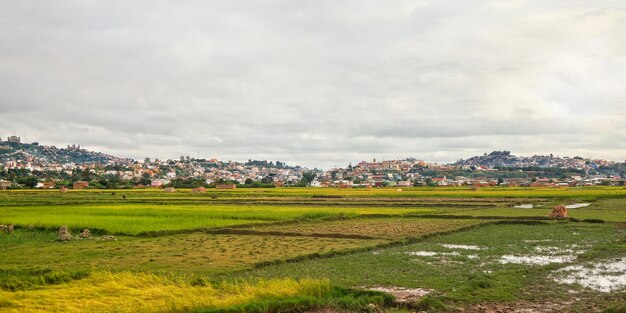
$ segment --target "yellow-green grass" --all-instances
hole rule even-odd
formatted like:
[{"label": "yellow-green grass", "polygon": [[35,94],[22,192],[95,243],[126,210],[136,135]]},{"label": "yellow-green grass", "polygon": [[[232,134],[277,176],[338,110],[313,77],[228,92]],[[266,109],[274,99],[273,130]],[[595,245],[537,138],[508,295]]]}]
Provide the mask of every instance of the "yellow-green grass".
[{"label": "yellow-green grass", "polygon": [[475,225],[485,222],[478,219],[443,219],[425,218],[421,219],[417,218],[352,218],[354,219],[327,221],[312,221],[308,222],[266,226],[262,225],[252,227],[253,230],[262,231],[273,231],[290,233],[360,235],[393,240],[411,237],[418,237],[429,234],[450,231],[473,225]]},{"label": "yellow-green grass", "polygon": [[55,312],[184,312],[205,308],[226,308],[256,301],[273,300],[303,296],[322,297],[330,293],[331,289],[328,281],[305,279],[301,280],[285,279],[260,281],[253,284],[245,283],[223,284],[218,287],[208,286],[195,286],[187,282],[152,274],[123,272],[113,273],[102,271],[96,271],[87,278],[60,285],[50,286],[40,289],[12,292],[0,291],[0,311],[16,313]]},{"label": "yellow-green grass", "polygon": [[[266,236],[253,235],[212,235],[214,234],[196,233],[148,238],[128,237],[124,236],[118,237],[118,241],[100,242],[93,240],[79,240],[67,242],[50,241],[50,236],[35,237],[30,243],[21,242],[2,244],[1,240],[9,240],[7,236],[0,236],[0,269],[17,270],[25,268],[43,268],[57,270],[81,270],[102,269],[115,271],[128,270],[179,273],[213,273],[250,268],[256,263],[278,261],[313,254],[322,254],[377,245],[387,241],[380,240]],[[11,236],[20,236],[28,231],[20,231]]]},{"label": "yellow-green grass", "polygon": [[113,199],[117,200],[123,194],[131,197],[148,198],[155,197],[167,199],[184,197],[189,198],[209,198],[214,196],[223,197],[302,197],[325,196],[360,197],[466,197],[470,198],[479,197],[537,198],[603,198],[626,197],[626,187],[576,187],[554,188],[500,187],[479,188],[478,191],[471,191],[469,187],[421,187],[399,188],[403,191],[398,191],[397,187],[389,188],[293,188],[243,188],[231,190],[208,189],[207,193],[193,193],[188,189],[181,189],[174,193],[166,193],[158,189],[139,189],[105,190],[92,189],[82,190],[72,190],[68,193],[61,193],[57,190],[13,190],[0,192],[0,202],[6,201],[8,197],[31,197],[44,194],[46,199],[70,199],[80,197],[92,198]]},{"label": "yellow-green grass", "polygon": [[[572,209],[568,209],[568,216],[577,219],[599,219],[610,222],[626,222],[626,199],[603,199],[591,203],[590,206]],[[452,210],[441,210],[444,214],[461,215],[467,215],[479,217],[484,216],[519,217],[534,217],[539,216],[548,217],[552,210],[552,205],[541,205],[531,209],[515,208],[504,208],[506,207],[492,208],[458,209]]]},{"label": "yellow-green grass", "polygon": [[[478,217],[491,216],[489,217],[495,216],[504,218],[509,217],[548,217],[553,209],[528,209],[506,208],[496,208],[490,209],[486,208],[484,209],[478,209],[458,210],[447,214],[453,215],[466,215]],[[609,222],[626,222],[626,211],[619,211],[607,209],[584,209],[572,209],[568,210],[568,216],[574,218],[583,220],[586,219],[597,219]]]},{"label": "yellow-green grass", "polygon": [[435,209],[372,207],[313,207],[291,206],[253,206],[231,205],[177,205],[131,204],[121,203],[122,204],[61,205],[0,207],[0,224],[31,225],[38,227],[57,227],[66,225],[74,229],[90,228],[103,229],[111,233],[133,234],[148,231],[171,230],[205,228],[288,220],[299,218],[312,218],[339,215],[378,214],[405,214],[434,213]]},{"label": "yellow-green grass", "polygon": [[[433,289],[432,295],[451,305],[451,309],[443,312],[456,312],[455,307],[477,302],[524,301],[535,303],[553,302],[574,305],[578,303],[594,304],[598,308],[623,299],[626,294],[625,289],[608,293],[590,290],[578,285],[566,285],[555,282],[552,277],[558,269],[572,264],[581,265],[607,261],[618,262],[626,257],[626,233],[617,225],[550,221],[530,225],[520,224],[497,224],[425,239],[414,244],[404,245],[324,259],[312,259],[297,263],[285,263],[260,268],[250,272],[230,274],[233,279],[244,277],[248,279],[255,277],[263,279],[285,277],[323,277],[340,286],[392,286]],[[572,254],[573,259],[564,263],[525,265],[499,262],[504,255],[527,256],[551,256]],[[579,310],[571,310],[566,307],[562,312],[590,312],[589,307]],[[559,252],[553,255],[545,249]]]}]

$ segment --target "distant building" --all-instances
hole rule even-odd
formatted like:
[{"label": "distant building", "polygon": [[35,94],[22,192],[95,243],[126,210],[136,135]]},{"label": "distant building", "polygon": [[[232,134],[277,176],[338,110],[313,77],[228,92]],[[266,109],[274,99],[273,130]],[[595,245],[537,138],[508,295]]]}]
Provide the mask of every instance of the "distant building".
[{"label": "distant building", "polygon": [[88,187],[89,186],[89,182],[83,181],[73,182],[73,189],[83,189]]},{"label": "distant building", "polygon": [[151,185],[150,186],[154,188],[161,188],[164,184],[164,182],[165,181],[156,179],[151,181]]},{"label": "distant building", "polygon": [[21,139],[20,137],[13,136],[9,136],[7,139],[8,142],[15,143],[20,143]]},{"label": "distant building", "polygon": [[219,184],[214,188],[219,189],[235,189],[237,188],[235,184]]},{"label": "distant building", "polygon": [[626,186],[626,179],[614,179],[610,181],[609,185],[612,186]]},{"label": "distant building", "polygon": [[409,181],[402,181],[398,182],[397,186],[400,187],[411,187],[412,185],[413,184]]},{"label": "distant building", "polygon": [[51,189],[55,187],[56,186],[56,182],[48,181],[42,183],[42,187],[40,188],[47,189]]},{"label": "distant building", "polygon": [[11,187],[12,183],[9,181],[0,180],[0,190],[3,190],[8,188]]}]

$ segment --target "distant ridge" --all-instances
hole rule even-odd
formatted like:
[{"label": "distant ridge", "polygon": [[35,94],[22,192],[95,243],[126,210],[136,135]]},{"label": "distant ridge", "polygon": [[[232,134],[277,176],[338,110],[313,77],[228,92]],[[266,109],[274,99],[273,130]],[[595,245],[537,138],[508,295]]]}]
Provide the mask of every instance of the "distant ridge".
[{"label": "distant ridge", "polygon": [[[119,157],[95,151],[88,150],[75,145],[70,145],[61,148],[53,146],[41,145],[37,142],[29,143],[21,143],[19,137],[12,136],[0,141],[0,163],[12,162],[25,163],[30,162],[40,164],[64,164],[68,163],[81,164],[128,164],[136,161],[130,158]],[[522,169],[537,168],[550,168],[585,169],[591,167],[613,166],[625,163],[594,159],[584,158],[578,156],[570,157],[562,157],[551,155],[517,156],[508,151],[495,151],[478,156],[473,156],[467,159],[462,159],[447,165],[457,167],[496,168],[518,168]],[[246,160],[238,163],[257,166],[280,168],[299,168],[299,164],[288,166],[282,162],[275,163],[263,160]],[[406,160],[417,160],[412,157]]]},{"label": "distant ridge", "polygon": [[63,148],[59,148],[54,146],[43,146],[36,142],[32,143],[22,143],[18,141],[0,141],[0,162],[36,162],[42,164],[63,164],[67,163],[82,164],[88,164],[95,163],[99,164],[122,163],[131,163],[133,159],[117,157],[100,152],[86,150],[74,145]]}]

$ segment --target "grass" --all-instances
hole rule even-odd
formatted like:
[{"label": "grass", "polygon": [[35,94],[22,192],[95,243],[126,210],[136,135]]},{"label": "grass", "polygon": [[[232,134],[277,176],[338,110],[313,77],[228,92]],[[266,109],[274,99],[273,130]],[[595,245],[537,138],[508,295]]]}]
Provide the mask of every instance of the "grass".
[{"label": "grass", "polygon": [[161,312],[165,309],[169,311],[186,311],[207,309],[219,309],[226,310],[230,307],[238,307],[251,306],[255,303],[260,306],[264,303],[288,299],[318,299],[329,295],[332,289],[327,280],[298,280],[288,279],[259,281],[254,284],[244,283],[225,283],[219,286],[196,286],[186,282],[152,274],[123,272],[119,273],[101,272],[94,272],[87,278],[70,282],[64,285],[51,286],[46,288],[13,292],[0,291],[0,307],[3,312],[21,312],[19,313],[56,311],[71,312]]},{"label": "grass", "polygon": [[352,208],[330,207],[273,206],[205,205],[153,205],[133,204],[99,205],[92,205],[34,206],[12,207],[0,207],[0,223],[53,228],[66,225],[73,229],[93,228],[104,229],[112,233],[127,234],[136,234],[140,232],[152,231],[220,227],[247,224],[282,221],[300,218],[314,218],[336,216],[355,216],[359,214],[383,214],[424,213],[435,212],[435,209],[403,208]]},{"label": "grass", "polygon": [[4,270],[0,269],[0,290],[11,291],[24,290],[44,287],[44,286],[64,283],[83,278],[89,275],[87,271],[58,271],[47,269],[33,269],[11,270]]},{"label": "grass", "polygon": [[[310,260],[298,263],[275,265],[244,274],[261,278],[276,277],[311,277],[326,278],[342,287],[377,285],[435,289],[442,300],[449,304],[463,303],[468,304],[485,301],[512,301],[516,300],[543,301],[547,299],[561,299],[572,289],[577,290],[579,297],[597,297],[598,293],[570,285],[560,285],[546,279],[553,270],[561,265],[532,266],[498,263],[503,255],[525,255],[535,253],[536,246],[554,246],[565,249],[575,244],[583,246],[586,253],[578,257],[580,262],[596,259],[610,259],[618,256],[626,257],[624,242],[626,235],[613,225],[574,223],[551,223],[543,225],[493,225],[429,239],[416,244],[325,259]],[[483,250],[466,250],[447,248],[441,244],[478,245]],[[410,254],[421,251],[438,253],[433,256],[422,256]],[[623,291],[612,296],[618,298],[626,295]]]},{"label": "grass", "polygon": [[127,195],[127,201],[138,201],[145,203],[150,201],[157,200],[163,203],[174,201],[210,201],[215,197],[219,199],[272,198],[290,198],[297,197],[302,198],[325,197],[352,198],[465,198],[469,199],[484,198],[545,198],[568,199],[589,199],[620,198],[626,197],[626,187],[583,187],[561,188],[529,188],[497,187],[481,188],[477,191],[471,191],[469,187],[421,187],[401,188],[401,193],[395,188],[349,189],[327,188],[272,188],[268,189],[250,188],[231,190],[223,190],[209,189],[207,193],[193,193],[189,190],[182,189],[175,193],[165,193],[161,190],[155,189],[98,190],[93,189],[81,190],[72,190],[68,193],[61,193],[57,190],[13,190],[0,192],[0,205],[7,204],[23,204],[34,205],[39,204],[101,202],[117,203],[122,201],[122,195]]},{"label": "grass", "polygon": [[[466,188],[395,188],[371,189],[294,188],[210,190],[204,195],[184,190],[171,194],[156,190],[89,190],[68,192],[24,190],[0,192],[0,224],[14,224],[18,226],[13,234],[0,234],[0,311],[15,312],[65,311],[70,312],[152,312],[175,311],[205,312],[281,312],[326,309],[333,311],[367,311],[369,302],[381,310],[405,311],[423,310],[436,312],[463,308],[470,312],[477,304],[558,301],[568,303],[564,310],[570,312],[598,311],[610,307],[619,310],[618,300],[626,298],[626,290],[606,294],[576,286],[558,284],[549,276],[567,264],[525,265],[499,262],[504,255],[522,256],[535,255],[544,249],[582,249],[571,264],[592,264],[599,261],[626,258],[626,192],[624,188],[595,187],[591,188],[483,188],[473,192]],[[389,295],[355,290],[352,286],[393,286],[434,289],[433,293],[418,303],[402,308],[391,309]],[[591,202],[592,206],[569,210],[571,216],[578,219],[600,219],[608,222],[600,224],[547,220],[547,215],[556,203]],[[89,227],[96,236],[108,233],[117,234],[118,241],[77,240],[64,243],[56,241],[56,228],[67,224],[73,233]],[[535,209],[517,209],[510,206],[522,203],[534,203]],[[480,250],[467,250],[445,245],[477,245]]]},{"label": "grass", "polygon": [[[246,235],[216,235],[196,233],[150,238],[118,237],[118,241],[106,242],[98,242],[94,240],[82,240],[66,242],[46,241],[38,238],[49,239],[48,235],[33,236],[38,239],[28,243],[22,241],[11,244],[6,242],[0,252],[1,268],[17,270],[27,265],[32,268],[61,270],[65,269],[82,270],[102,269],[116,271],[125,270],[179,273],[214,273],[248,268],[257,263],[287,259],[310,254],[321,254],[376,245],[386,242],[382,240],[342,239],[330,238],[292,237]],[[22,232],[16,232],[17,236],[22,236]]]},{"label": "grass", "polygon": [[422,235],[438,232],[445,232],[467,226],[481,224],[482,220],[456,220],[425,218],[356,218],[344,220],[320,221],[312,221],[279,225],[266,226],[260,225],[251,228],[258,231],[270,231],[291,233],[314,234],[328,234],[359,235],[394,240],[410,237],[418,237]]},{"label": "grass", "polygon": [[10,292],[0,290],[0,311],[21,313],[42,312],[158,312],[168,311],[175,312],[275,312],[302,311],[320,308],[333,308],[338,310],[363,311],[370,305],[381,307],[391,304],[392,298],[388,295],[378,292],[353,290],[331,286],[327,280],[311,279],[276,279],[251,282],[246,281],[226,282],[212,284],[197,280],[190,281],[186,279],[146,273],[95,271],[88,276],[74,279],[62,285],[50,285],[44,288],[14,291]]},{"label": "grass", "polygon": [[[568,216],[578,219],[599,219],[612,222],[626,222],[626,201],[623,199],[605,199],[592,202],[590,206],[568,210]],[[479,217],[484,216],[519,217],[531,217],[538,216],[547,217],[552,210],[553,204],[543,204],[531,209],[513,208],[509,207],[487,208],[466,209],[444,210],[438,211],[444,214],[461,215],[467,215]]]}]

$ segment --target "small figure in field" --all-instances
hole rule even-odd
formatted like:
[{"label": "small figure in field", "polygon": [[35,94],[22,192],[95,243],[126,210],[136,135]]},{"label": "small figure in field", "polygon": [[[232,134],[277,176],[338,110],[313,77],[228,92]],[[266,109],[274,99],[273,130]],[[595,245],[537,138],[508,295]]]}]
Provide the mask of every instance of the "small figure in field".
[{"label": "small figure in field", "polygon": [[9,234],[13,233],[14,229],[14,225],[12,224],[10,224],[6,227],[8,228],[8,232]]},{"label": "small figure in field", "polygon": [[69,192],[69,189],[65,187],[61,187],[60,190],[60,192],[64,193]]},{"label": "small figure in field", "polygon": [[73,238],[69,231],[67,226],[63,226],[59,228],[58,233],[58,240],[61,241],[69,241],[73,239]]},{"label": "small figure in field", "polygon": [[124,200],[128,199],[126,197],[126,195],[122,195],[122,199]]},{"label": "small figure in field", "polygon": [[82,238],[89,238],[91,237],[90,230],[88,229],[84,229],[80,234],[79,236]]},{"label": "small figure in field", "polygon": [[562,204],[561,204],[554,207],[550,215],[550,217],[555,218],[565,218],[568,216],[568,212],[566,206]]},{"label": "small figure in field", "polygon": [[112,192],[111,195],[116,195],[116,193],[114,192]]},{"label": "small figure in field", "polygon": [[470,190],[472,191],[476,191],[479,189],[475,186],[472,186]]}]

